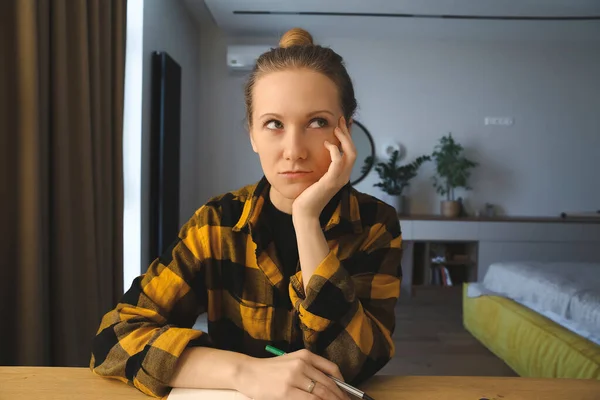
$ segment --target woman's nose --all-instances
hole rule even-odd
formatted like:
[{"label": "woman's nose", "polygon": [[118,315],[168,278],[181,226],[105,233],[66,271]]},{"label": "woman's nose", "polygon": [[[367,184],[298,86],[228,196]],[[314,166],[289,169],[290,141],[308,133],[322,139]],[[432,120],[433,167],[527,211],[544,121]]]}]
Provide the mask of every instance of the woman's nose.
[{"label": "woman's nose", "polygon": [[303,130],[297,128],[289,130],[285,133],[286,136],[284,142],[284,150],[283,154],[285,159],[293,161],[299,159],[305,159],[307,156],[307,147],[305,142],[306,138]]}]

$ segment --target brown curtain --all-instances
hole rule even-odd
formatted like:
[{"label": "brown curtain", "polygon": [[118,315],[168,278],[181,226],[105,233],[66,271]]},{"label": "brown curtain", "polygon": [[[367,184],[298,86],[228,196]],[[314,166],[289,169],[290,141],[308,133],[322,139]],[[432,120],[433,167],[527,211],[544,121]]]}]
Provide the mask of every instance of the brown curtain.
[{"label": "brown curtain", "polygon": [[123,210],[122,137],[126,20],[126,0],[1,0],[0,5],[0,227],[0,365],[89,366],[91,342],[103,314],[111,308],[122,294],[122,218]]}]

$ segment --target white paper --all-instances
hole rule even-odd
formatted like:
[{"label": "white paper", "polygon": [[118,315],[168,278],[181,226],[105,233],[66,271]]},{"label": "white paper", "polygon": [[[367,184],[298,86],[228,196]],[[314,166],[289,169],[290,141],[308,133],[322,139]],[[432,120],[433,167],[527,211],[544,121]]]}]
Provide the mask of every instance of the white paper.
[{"label": "white paper", "polygon": [[232,390],[201,389],[173,388],[167,398],[169,400],[251,400],[251,399],[239,392]]}]

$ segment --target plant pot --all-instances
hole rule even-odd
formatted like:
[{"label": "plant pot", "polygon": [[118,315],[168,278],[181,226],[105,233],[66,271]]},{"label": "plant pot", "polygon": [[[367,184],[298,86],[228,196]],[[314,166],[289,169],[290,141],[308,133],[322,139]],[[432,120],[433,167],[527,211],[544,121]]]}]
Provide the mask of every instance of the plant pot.
[{"label": "plant pot", "polygon": [[441,211],[441,214],[446,217],[453,218],[457,218],[460,214],[460,203],[457,201],[441,201],[440,207]]},{"label": "plant pot", "polygon": [[398,196],[399,195],[392,195],[385,193],[382,200],[396,209],[397,214],[401,215],[405,215],[406,213],[406,203],[407,205],[406,197],[402,195]]}]

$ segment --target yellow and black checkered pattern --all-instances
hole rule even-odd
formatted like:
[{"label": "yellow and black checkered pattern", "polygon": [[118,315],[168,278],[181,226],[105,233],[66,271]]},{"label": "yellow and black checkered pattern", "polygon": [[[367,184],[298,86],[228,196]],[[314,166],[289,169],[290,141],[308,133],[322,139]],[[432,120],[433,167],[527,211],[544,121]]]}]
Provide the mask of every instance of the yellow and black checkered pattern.
[{"label": "yellow and black checkered pattern", "polygon": [[[264,348],[268,343],[288,352],[306,348],[336,363],[347,381],[357,383],[372,376],[386,364],[394,353],[394,345],[391,337],[395,327],[394,307],[399,296],[401,275],[401,232],[395,209],[347,185],[342,189],[334,212],[321,221],[330,252],[317,268],[305,291],[300,270],[289,279],[284,278],[267,222],[261,216],[261,209],[271,186],[264,177],[257,183],[212,199],[198,210],[182,228],[177,241],[148,267],[148,271],[136,279],[115,308],[104,316],[93,343],[90,367],[98,375],[121,380],[152,396],[165,396],[170,389],[168,385],[180,354],[189,346],[207,346],[244,353],[256,357],[270,357]],[[191,329],[199,315],[206,312],[208,319],[208,333]]]}]

